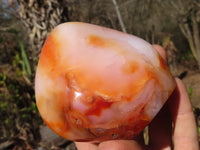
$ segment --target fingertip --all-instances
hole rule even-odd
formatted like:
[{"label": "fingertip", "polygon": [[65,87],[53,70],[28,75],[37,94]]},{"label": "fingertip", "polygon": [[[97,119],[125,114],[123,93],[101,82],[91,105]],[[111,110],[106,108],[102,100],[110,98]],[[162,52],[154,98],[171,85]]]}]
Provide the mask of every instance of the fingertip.
[{"label": "fingertip", "polygon": [[[169,100],[169,104],[170,110],[171,110],[173,114],[171,114],[176,116],[177,113],[181,113],[182,115],[182,112],[192,111],[192,107],[187,90],[183,82],[179,78],[175,78],[176,86],[176,87]],[[173,113],[177,112],[176,113],[176,114]]]},{"label": "fingertip", "polygon": [[191,105],[188,94],[187,95],[187,91],[183,83],[179,78],[175,78],[176,85],[175,89],[170,97],[168,101],[168,105],[172,116],[173,121],[175,122],[177,118],[178,114],[183,114],[181,113],[189,110],[191,111]]},{"label": "fingertip", "polygon": [[161,56],[165,61],[167,60],[166,53],[163,47],[159,45],[155,44],[151,45],[156,49]]},{"label": "fingertip", "polygon": [[185,86],[181,79],[177,78],[175,78],[175,80],[177,84],[178,88],[180,85],[181,88],[185,88]]}]

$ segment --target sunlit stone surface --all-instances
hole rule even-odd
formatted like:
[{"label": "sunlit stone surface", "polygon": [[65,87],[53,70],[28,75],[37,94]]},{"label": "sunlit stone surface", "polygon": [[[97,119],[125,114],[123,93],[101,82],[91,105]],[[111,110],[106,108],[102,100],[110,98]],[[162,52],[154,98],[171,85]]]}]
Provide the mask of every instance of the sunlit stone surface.
[{"label": "sunlit stone surface", "polygon": [[39,111],[46,124],[54,131],[66,139],[78,141],[101,141],[115,139],[132,139],[142,131],[150,122],[158,112],[166,101],[174,89],[175,85],[174,81],[164,61],[154,48],[147,42],[137,37],[110,29],[94,25],[83,23],[72,22],[62,24],[55,28],[48,37],[44,45],[41,53],[36,75],[35,84],[36,100]]}]

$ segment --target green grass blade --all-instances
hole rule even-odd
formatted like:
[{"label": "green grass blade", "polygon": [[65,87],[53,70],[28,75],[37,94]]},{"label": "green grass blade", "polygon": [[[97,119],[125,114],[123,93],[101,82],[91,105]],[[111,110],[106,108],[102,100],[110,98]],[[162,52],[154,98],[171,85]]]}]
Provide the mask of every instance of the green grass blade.
[{"label": "green grass blade", "polygon": [[32,74],[30,65],[25,51],[23,43],[19,40],[19,44],[21,52],[22,62],[22,68],[24,72],[29,74],[30,76]]}]

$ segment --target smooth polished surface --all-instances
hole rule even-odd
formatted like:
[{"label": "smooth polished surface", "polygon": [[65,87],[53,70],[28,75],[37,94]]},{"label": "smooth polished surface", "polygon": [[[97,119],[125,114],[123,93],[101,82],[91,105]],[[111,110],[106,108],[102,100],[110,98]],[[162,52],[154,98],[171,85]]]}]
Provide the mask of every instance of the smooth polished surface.
[{"label": "smooth polished surface", "polygon": [[55,28],[48,37],[43,47],[38,65],[35,82],[36,101],[40,114],[48,126],[58,134],[67,139],[78,141],[102,141],[114,139],[132,139],[144,129],[156,115],[171,94],[175,87],[174,81],[165,62],[153,47],[145,41],[137,37],[114,30],[94,25],[84,23],[72,22],[62,24]]}]

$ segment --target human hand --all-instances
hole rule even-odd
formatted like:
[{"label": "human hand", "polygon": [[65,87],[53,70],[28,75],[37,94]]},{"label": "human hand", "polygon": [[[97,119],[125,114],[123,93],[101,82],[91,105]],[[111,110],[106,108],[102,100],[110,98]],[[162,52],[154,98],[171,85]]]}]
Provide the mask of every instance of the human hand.
[{"label": "human hand", "polygon": [[[94,144],[85,142],[76,142],[76,147],[77,145],[78,150],[172,150],[170,149],[179,150],[199,150],[198,139],[197,129],[193,112],[192,108],[187,91],[184,85],[181,80],[175,79],[176,83],[176,87],[173,93],[167,102],[162,109],[149,125],[149,144],[145,145],[143,137],[138,137],[137,140],[112,140],[103,142],[98,144]],[[166,60],[166,56],[163,48],[157,45],[153,45],[163,58]],[[171,140],[173,136],[173,141]],[[173,121],[173,126],[172,124]]]}]

